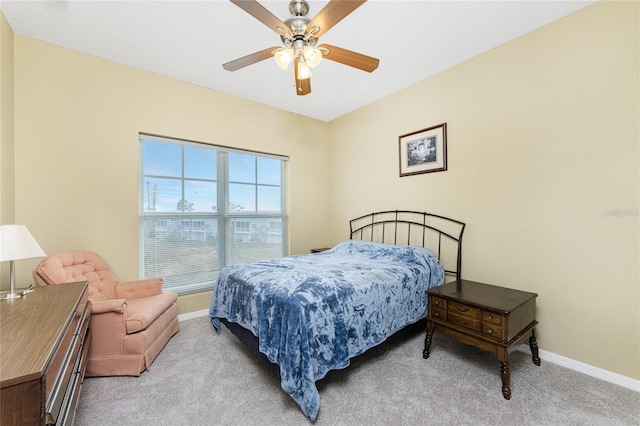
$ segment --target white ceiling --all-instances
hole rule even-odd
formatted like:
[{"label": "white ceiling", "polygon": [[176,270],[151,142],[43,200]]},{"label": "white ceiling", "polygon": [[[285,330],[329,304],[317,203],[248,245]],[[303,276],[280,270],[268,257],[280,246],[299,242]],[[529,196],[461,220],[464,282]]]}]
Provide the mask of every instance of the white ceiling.
[{"label": "white ceiling", "polygon": [[[279,35],[227,0],[189,1],[30,1],[0,0],[0,7],[15,34],[29,37],[244,98],[327,122],[379,99],[580,9],[595,2],[566,0],[554,1],[485,1],[369,0],[322,36],[320,41],[381,59],[379,68],[371,74],[334,62],[326,60],[313,70],[312,93],[306,96],[295,95],[293,69],[282,70],[270,59],[234,72],[224,71],[221,64],[269,47],[280,45]],[[265,1],[261,4],[283,21],[289,17],[288,1]],[[312,18],[329,2],[310,0],[308,17]]]}]

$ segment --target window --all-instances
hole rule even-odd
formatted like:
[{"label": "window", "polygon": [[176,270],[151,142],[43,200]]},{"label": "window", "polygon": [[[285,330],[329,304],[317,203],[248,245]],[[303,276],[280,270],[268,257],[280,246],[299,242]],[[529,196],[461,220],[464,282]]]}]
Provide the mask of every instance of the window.
[{"label": "window", "polygon": [[225,265],[283,256],[285,252],[285,203],[284,178],[286,157],[230,149],[209,145],[140,134],[141,161],[139,222],[140,226],[140,265],[142,277],[164,277],[164,288],[183,294],[212,289],[219,271]]}]

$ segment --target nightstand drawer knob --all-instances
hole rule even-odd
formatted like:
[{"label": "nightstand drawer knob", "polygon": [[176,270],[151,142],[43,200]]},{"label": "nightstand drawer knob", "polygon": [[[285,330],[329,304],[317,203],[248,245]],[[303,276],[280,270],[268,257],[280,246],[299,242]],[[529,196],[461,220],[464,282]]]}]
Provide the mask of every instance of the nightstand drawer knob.
[{"label": "nightstand drawer knob", "polygon": [[438,312],[434,312],[433,316],[435,317],[439,317],[439,313]]},{"label": "nightstand drawer knob", "polygon": [[439,305],[439,300],[434,300],[434,305]]},{"label": "nightstand drawer knob", "polygon": [[493,332],[493,330],[492,329],[488,329],[487,332],[488,334],[492,334]]},{"label": "nightstand drawer knob", "polygon": [[465,312],[469,311],[469,308],[465,306],[460,305],[456,305],[456,309],[460,312]]},{"label": "nightstand drawer knob", "polygon": [[493,315],[488,315],[487,319],[488,317],[488,320],[493,320]]}]

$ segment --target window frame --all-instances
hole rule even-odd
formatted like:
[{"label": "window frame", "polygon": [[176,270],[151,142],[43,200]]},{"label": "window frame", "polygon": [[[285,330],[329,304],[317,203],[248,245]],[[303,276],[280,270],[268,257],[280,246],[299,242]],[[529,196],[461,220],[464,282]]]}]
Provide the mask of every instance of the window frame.
[{"label": "window frame", "polygon": [[[228,264],[227,260],[230,256],[231,245],[227,234],[232,222],[239,219],[245,219],[251,224],[251,219],[279,219],[281,228],[280,255],[285,256],[288,251],[288,229],[287,192],[288,156],[230,147],[144,133],[138,133],[139,154],[138,199],[138,229],[139,277],[143,279],[152,277],[145,277],[145,223],[151,219],[186,220],[194,221],[212,219],[217,221],[217,267],[213,269],[216,279],[220,270]],[[159,142],[183,146],[188,146],[216,151],[216,210],[189,212],[184,211],[166,212],[152,212],[145,208],[145,178],[165,178],[169,176],[157,175],[145,175],[144,164],[145,159],[144,148],[144,141]],[[261,184],[257,180],[252,184],[255,188],[255,210],[250,212],[238,211],[229,211],[229,153],[254,156],[257,163],[259,157],[280,160],[280,212],[258,212],[258,188],[262,186],[278,186]],[[215,280],[184,285],[169,285],[167,289],[176,292],[180,295],[212,290],[215,284]],[[210,179],[185,178],[185,165],[183,159],[181,167],[181,177],[170,176],[171,179],[180,180],[182,189],[181,199],[185,199],[185,181],[203,181],[214,182]],[[267,222],[267,230],[273,226]]]}]

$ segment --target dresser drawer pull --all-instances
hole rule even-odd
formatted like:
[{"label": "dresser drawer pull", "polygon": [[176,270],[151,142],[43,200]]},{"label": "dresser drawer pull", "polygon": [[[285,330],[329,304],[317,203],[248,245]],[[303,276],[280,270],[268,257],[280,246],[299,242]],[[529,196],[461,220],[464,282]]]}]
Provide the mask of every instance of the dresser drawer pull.
[{"label": "dresser drawer pull", "polygon": [[433,315],[435,317],[439,317],[439,315],[440,317],[439,312],[434,312]]},{"label": "dresser drawer pull", "polygon": [[493,320],[493,315],[489,314],[487,318],[489,319],[487,320]]},{"label": "dresser drawer pull", "polygon": [[469,308],[461,305],[455,305],[457,310],[460,312],[465,312],[469,311]]},{"label": "dresser drawer pull", "polygon": [[461,325],[465,325],[469,322],[458,318],[455,318],[456,322]]},{"label": "dresser drawer pull", "polygon": [[492,329],[488,329],[487,332],[489,334],[493,334],[493,330]]},{"label": "dresser drawer pull", "polygon": [[435,299],[433,301],[434,305],[439,305],[439,300]]}]

